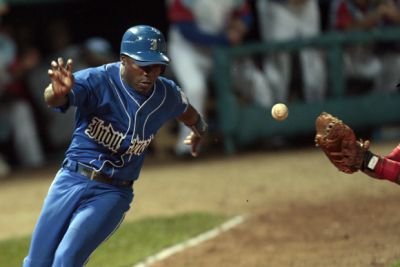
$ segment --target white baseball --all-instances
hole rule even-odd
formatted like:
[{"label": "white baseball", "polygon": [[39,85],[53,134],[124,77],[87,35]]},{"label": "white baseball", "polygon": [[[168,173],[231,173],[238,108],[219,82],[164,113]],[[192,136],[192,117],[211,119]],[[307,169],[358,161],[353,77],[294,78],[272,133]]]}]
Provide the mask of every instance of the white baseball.
[{"label": "white baseball", "polygon": [[285,120],[288,116],[289,112],[288,108],[285,104],[281,103],[278,103],[274,105],[271,110],[271,114],[274,119],[280,121]]}]

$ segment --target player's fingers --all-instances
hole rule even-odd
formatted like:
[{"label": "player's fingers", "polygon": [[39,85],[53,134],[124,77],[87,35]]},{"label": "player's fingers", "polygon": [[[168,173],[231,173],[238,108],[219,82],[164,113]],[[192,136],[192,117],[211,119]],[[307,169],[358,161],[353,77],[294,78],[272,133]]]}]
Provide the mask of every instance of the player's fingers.
[{"label": "player's fingers", "polygon": [[57,62],[53,60],[51,63],[51,67],[53,71],[57,70],[58,69],[58,65]]},{"label": "player's fingers", "polygon": [[191,145],[191,154],[193,157],[197,157],[199,153],[198,152],[199,146],[201,142],[201,138],[197,136],[192,132],[185,138],[186,139],[182,142],[187,145]]},{"label": "player's fingers", "polygon": [[193,157],[197,157],[198,156],[198,152],[199,146],[201,139],[198,137],[196,137],[193,141],[192,139],[191,153]]},{"label": "player's fingers", "polygon": [[61,57],[60,56],[57,60],[58,64],[60,68],[64,68],[64,59]]},{"label": "player's fingers", "polygon": [[68,71],[67,66],[65,64],[64,59],[60,57],[61,58],[58,58],[59,71],[60,71],[63,76],[68,76],[70,75],[70,71]]},{"label": "player's fingers", "polygon": [[194,157],[198,157],[198,153],[197,149],[192,149],[191,151],[191,155]]},{"label": "player's fingers", "polygon": [[61,71],[63,75],[67,76],[70,75],[71,71],[71,65],[70,65],[68,60],[64,66],[64,61],[63,61],[60,70]]},{"label": "player's fingers", "polygon": [[193,133],[192,132],[191,139],[191,153],[193,157],[197,157],[198,156],[198,152],[199,146],[201,142],[202,139]]},{"label": "player's fingers", "polygon": [[[64,68],[64,62],[63,58],[59,57],[56,62],[54,59],[51,63],[51,69],[48,70],[48,73],[53,82],[57,83],[60,86],[64,86],[68,88],[72,86],[73,81],[73,77],[71,72],[72,64],[72,60],[68,60],[66,65]],[[55,86],[56,88],[59,86]]]},{"label": "player's fingers", "polygon": [[60,70],[63,76],[64,76],[63,79],[62,78],[64,84],[69,87],[71,86],[73,81],[72,71],[72,63],[73,63],[71,59],[68,59],[66,63],[65,67],[61,68]]},{"label": "player's fingers", "polygon": [[66,64],[66,68],[65,69],[70,72],[72,69],[73,60],[72,59],[68,59]]},{"label": "player's fingers", "polygon": [[57,74],[54,70],[50,69],[48,70],[48,74],[51,80],[51,82],[53,86],[53,90],[56,90],[57,88],[56,84],[59,84],[58,77],[57,79]]},{"label": "player's fingers", "polygon": [[62,81],[60,79],[60,73],[51,69],[49,69],[48,72],[49,76],[50,76],[53,89],[54,93],[58,95],[58,94],[62,94],[65,89],[63,88],[66,87],[62,85]]},{"label": "player's fingers", "polygon": [[187,136],[186,136],[185,140],[182,142],[187,145],[191,145],[192,144],[192,140],[194,136],[194,133],[192,132]]},{"label": "player's fingers", "polygon": [[53,69],[49,69],[48,72],[48,74],[52,81],[52,83],[60,83],[59,72]]}]

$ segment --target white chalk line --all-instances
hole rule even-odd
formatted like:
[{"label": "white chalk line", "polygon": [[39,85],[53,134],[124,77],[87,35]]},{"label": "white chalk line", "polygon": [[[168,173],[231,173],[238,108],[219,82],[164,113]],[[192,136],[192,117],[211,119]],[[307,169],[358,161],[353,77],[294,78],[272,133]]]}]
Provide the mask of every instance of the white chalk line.
[{"label": "white chalk line", "polygon": [[222,224],[210,230],[191,239],[185,241],[181,243],[174,245],[159,252],[154,255],[147,257],[145,260],[134,265],[131,267],[148,267],[155,263],[163,260],[175,254],[184,250],[198,245],[219,235],[220,234],[233,228],[244,222],[247,216],[243,215],[238,215]]}]

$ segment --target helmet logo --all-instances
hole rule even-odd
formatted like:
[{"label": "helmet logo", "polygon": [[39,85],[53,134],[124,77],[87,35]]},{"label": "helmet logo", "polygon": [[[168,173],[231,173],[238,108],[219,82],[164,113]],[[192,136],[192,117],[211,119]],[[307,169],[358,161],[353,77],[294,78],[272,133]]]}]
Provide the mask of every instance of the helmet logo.
[{"label": "helmet logo", "polygon": [[150,38],[151,44],[150,50],[157,50],[158,48],[158,44],[157,39],[151,39]]}]

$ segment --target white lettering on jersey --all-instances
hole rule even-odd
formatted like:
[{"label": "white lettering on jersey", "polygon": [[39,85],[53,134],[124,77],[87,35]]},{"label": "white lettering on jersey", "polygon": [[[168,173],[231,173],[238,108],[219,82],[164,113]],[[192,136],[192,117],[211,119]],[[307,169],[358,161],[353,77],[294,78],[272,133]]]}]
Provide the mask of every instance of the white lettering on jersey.
[{"label": "white lettering on jersey", "polygon": [[127,154],[131,154],[138,155],[142,154],[146,149],[154,138],[154,135],[151,135],[148,139],[144,140],[140,140],[138,135],[135,139],[133,139],[129,148],[127,152]]},{"label": "white lettering on jersey", "polygon": [[119,149],[124,138],[124,134],[114,130],[111,124],[106,126],[104,121],[96,117],[93,117],[91,122],[88,126],[85,132],[89,137],[108,148],[115,153]]}]

